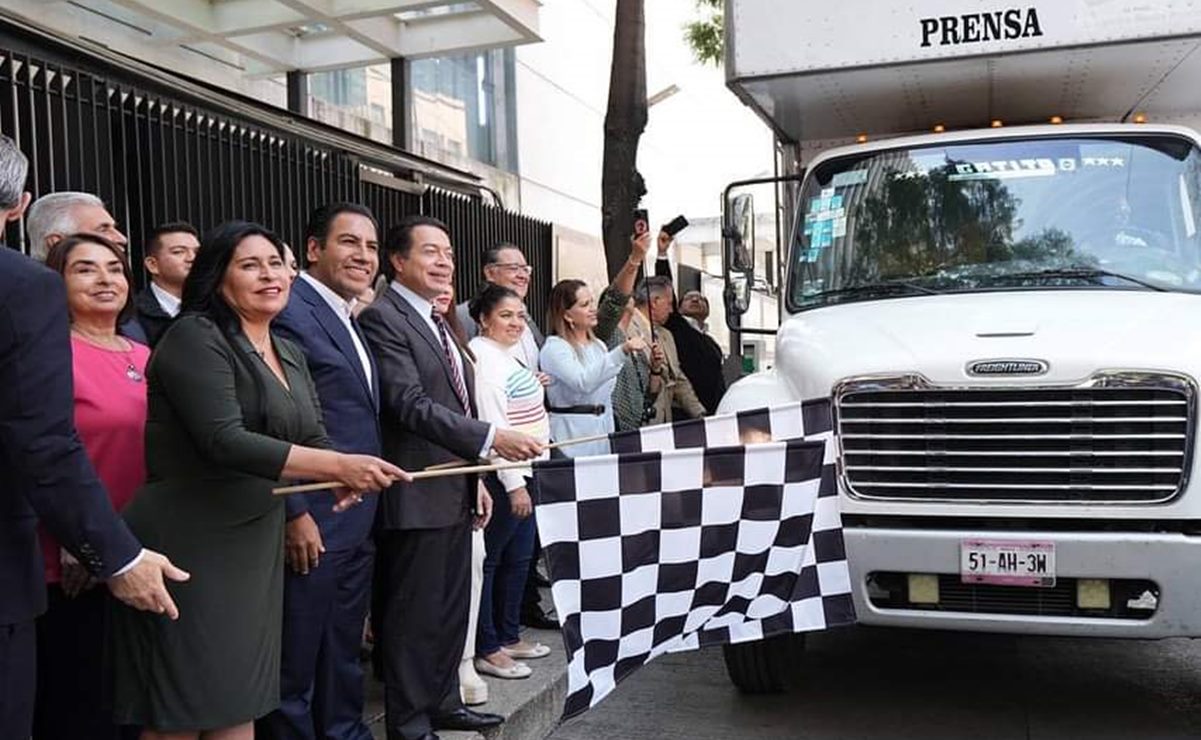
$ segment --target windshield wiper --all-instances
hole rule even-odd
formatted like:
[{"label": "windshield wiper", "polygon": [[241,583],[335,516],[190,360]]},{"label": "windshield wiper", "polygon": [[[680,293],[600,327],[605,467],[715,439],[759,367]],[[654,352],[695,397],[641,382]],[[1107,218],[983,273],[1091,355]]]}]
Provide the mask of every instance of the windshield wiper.
[{"label": "windshield wiper", "polygon": [[1062,268],[1051,268],[1042,270],[1011,273],[993,276],[995,280],[1017,279],[1048,278],[1080,279],[1084,280],[1105,277],[1116,278],[1157,292],[1170,292],[1168,288],[1150,283],[1138,278],[1116,272],[1094,267],[1064,267]]},{"label": "windshield wiper", "polygon": [[822,291],[804,298],[813,299],[839,296],[858,297],[868,297],[876,295],[907,294],[938,295],[941,291],[908,282],[899,281],[869,283]]}]

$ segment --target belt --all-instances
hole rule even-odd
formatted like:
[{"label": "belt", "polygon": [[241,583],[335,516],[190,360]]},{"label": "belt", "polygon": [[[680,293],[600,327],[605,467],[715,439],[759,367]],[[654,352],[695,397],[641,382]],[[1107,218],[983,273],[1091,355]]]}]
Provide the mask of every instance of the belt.
[{"label": "belt", "polygon": [[594,405],[577,405],[560,407],[554,406],[549,406],[548,409],[551,413],[566,414],[582,414],[599,416],[604,414],[606,409],[605,405],[600,404]]}]

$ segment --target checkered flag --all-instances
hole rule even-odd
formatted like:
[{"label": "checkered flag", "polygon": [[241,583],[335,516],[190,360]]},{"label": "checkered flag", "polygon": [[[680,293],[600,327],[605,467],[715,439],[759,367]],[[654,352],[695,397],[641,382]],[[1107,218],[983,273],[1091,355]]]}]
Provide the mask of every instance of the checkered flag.
[{"label": "checkered flag", "polygon": [[820,440],[795,439],[742,447],[695,447],[554,461],[537,465],[537,522],[554,584],[552,589],[569,657],[568,696],[563,716],[570,717],[596,704],[630,672],[662,653],[817,629],[850,622],[854,619],[836,499],[823,484],[827,444]]},{"label": "checkered flag", "polygon": [[771,441],[781,441],[800,438],[827,439],[831,436],[832,424],[828,402],[796,403],[644,427],[637,430],[610,433],[611,452],[618,453],[673,450],[677,449],[733,446]]},{"label": "checkered flag", "polygon": [[[825,442],[819,491],[817,537],[816,546],[822,548],[827,560],[840,560],[844,557],[840,514],[837,508],[835,470],[835,449],[830,399],[817,400],[746,410],[728,414],[685,420],[610,434],[610,446],[613,453],[628,453],[748,445],[771,441],[782,441],[802,438]],[[749,620],[737,629],[727,633],[702,631],[698,637],[702,646],[727,642],[742,642],[765,638],[784,631],[761,624],[756,620]],[[847,621],[854,621],[848,595],[845,605],[851,615]]]}]

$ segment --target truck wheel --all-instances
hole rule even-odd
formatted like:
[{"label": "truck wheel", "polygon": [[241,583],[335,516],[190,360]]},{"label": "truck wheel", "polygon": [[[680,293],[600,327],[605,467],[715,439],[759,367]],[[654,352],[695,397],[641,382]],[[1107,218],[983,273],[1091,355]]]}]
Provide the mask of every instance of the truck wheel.
[{"label": "truck wheel", "polygon": [[788,634],[752,642],[723,645],[723,653],[728,674],[731,681],[742,693],[751,694],[780,693],[786,689],[790,672],[794,670],[804,648],[805,635],[801,634]]}]

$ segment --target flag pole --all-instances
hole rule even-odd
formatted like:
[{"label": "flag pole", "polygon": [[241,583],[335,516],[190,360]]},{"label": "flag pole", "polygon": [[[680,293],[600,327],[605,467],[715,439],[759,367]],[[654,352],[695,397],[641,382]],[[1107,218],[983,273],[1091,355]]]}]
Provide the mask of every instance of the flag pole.
[{"label": "flag pole", "polygon": [[[430,469],[414,472],[409,475],[412,480],[418,480],[476,473],[486,473],[504,470],[530,467],[531,461],[523,462],[504,462],[500,463],[467,465],[436,470]],[[346,486],[339,482],[320,482],[277,487],[272,490],[273,495],[284,495],[345,488]]]},{"label": "flag pole", "polygon": [[[549,443],[546,447],[547,450],[554,449],[587,443],[605,440],[609,439],[610,433],[601,434],[581,437],[558,442]],[[433,471],[454,468],[468,463],[463,460],[456,460],[432,466],[423,469],[423,471]]]}]

